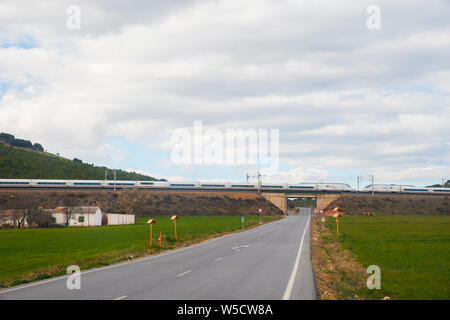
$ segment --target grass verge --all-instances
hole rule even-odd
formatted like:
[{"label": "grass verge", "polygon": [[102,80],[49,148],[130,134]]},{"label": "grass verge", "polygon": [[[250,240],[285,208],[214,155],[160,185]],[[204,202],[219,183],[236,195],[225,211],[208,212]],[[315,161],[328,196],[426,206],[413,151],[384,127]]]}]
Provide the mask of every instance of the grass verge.
[{"label": "grass verge", "polygon": [[365,287],[365,271],[363,267],[349,251],[342,248],[330,231],[321,221],[319,216],[311,216],[310,236],[311,250],[311,259],[318,298],[322,300],[353,299],[362,299],[357,293]]},{"label": "grass verge", "polygon": [[[450,216],[345,216],[340,218],[339,230],[341,235],[336,238],[336,223],[334,218],[328,217],[324,226],[319,219],[315,219],[311,227],[313,264],[319,296],[323,299],[378,299],[388,296],[392,299],[450,299]],[[378,265],[381,270],[381,290],[370,290],[364,285],[369,275],[364,272],[369,265]]]}]

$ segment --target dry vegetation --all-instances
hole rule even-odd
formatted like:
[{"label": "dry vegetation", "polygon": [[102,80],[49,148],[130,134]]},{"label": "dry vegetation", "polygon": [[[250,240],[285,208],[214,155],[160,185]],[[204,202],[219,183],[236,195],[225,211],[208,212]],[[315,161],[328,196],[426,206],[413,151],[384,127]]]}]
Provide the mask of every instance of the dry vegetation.
[{"label": "dry vegetation", "polygon": [[365,281],[367,277],[364,268],[349,251],[343,249],[339,243],[333,240],[334,236],[330,233],[329,229],[325,227],[318,216],[311,216],[311,250],[312,264],[317,292],[319,299],[324,300],[349,299],[362,299],[356,294],[361,290],[365,288]]},{"label": "dry vegetation", "polygon": [[206,216],[211,215],[215,216],[226,215],[253,215],[257,213],[258,208],[262,208],[265,215],[282,215],[281,211],[267,200],[254,193],[238,192],[215,193],[211,192],[167,191],[135,190],[107,191],[108,190],[76,191],[17,190],[19,191],[0,191],[0,210],[16,209],[23,208],[24,198],[29,202],[37,203],[44,208],[53,208],[63,205],[70,199],[76,199],[79,205],[93,205],[98,206],[105,212],[130,213],[140,216],[179,215],[199,215]]},{"label": "dry vegetation", "polygon": [[339,207],[348,215],[363,215],[364,212],[373,212],[377,215],[450,215],[450,201],[449,196],[431,195],[415,195],[393,194],[389,195],[383,194],[375,194],[374,196],[365,194],[348,194],[330,204],[327,208]]}]

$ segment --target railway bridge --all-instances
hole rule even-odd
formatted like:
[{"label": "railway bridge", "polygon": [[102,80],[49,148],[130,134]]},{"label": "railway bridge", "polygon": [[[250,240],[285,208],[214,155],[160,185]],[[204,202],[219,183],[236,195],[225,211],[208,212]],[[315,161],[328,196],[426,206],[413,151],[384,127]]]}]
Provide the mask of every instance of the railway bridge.
[{"label": "railway bridge", "polygon": [[288,198],[308,198],[316,200],[316,207],[318,211],[321,205],[325,208],[334,201],[338,199],[342,196],[342,192],[326,191],[289,191],[285,191],[273,190],[267,191],[261,192],[261,195],[276,206],[286,214],[287,214],[287,208],[288,210],[287,201]]}]

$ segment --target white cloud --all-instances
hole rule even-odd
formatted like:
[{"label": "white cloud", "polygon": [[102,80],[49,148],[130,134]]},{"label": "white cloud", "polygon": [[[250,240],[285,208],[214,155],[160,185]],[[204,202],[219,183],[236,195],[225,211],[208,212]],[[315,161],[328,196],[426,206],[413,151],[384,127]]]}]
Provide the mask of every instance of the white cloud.
[{"label": "white cloud", "polygon": [[276,174],[274,174],[264,177],[264,182],[272,182],[276,183],[283,182],[290,183],[294,184],[304,182],[320,181],[324,181],[330,178],[330,174],[325,170],[311,168],[307,168],[309,169],[299,167],[289,170],[281,171]]},{"label": "white cloud", "polygon": [[[130,1],[125,5],[118,1],[79,1],[82,15],[81,31],[68,31],[66,25],[68,1],[54,1],[45,6],[19,0],[0,3],[0,82],[10,85],[0,99],[0,126],[3,131],[40,142],[47,148],[69,156],[79,156],[89,160],[128,166],[124,152],[105,143],[108,138],[119,136],[131,141],[139,141],[156,151],[168,151],[171,131],[180,127],[192,127],[194,120],[202,120],[204,125],[220,129],[233,128],[280,129],[281,166],[297,168],[280,172],[277,178],[292,181],[322,179],[330,168],[367,170],[403,179],[414,172],[401,170],[401,165],[419,169],[419,176],[434,179],[449,166],[450,112],[449,65],[450,47],[450,5],[444,1],[380,1],[383,23],[380,31],[369,31],[366,27],[368,1],[349,1],[344,5],[327,1],[170,1]],[[19,44],[25,41],[36,43],[33,49],[21,49]],[[1,43],[16,43],[3,49]]]},{"label": "white cloud", "polygon": [[450,175],[450,168],[442,166],[427,166],[425,167],[384,167],[374,168],[374,174],[376,178],[380,181],[386,182],[407,181],[416,181],[433,179],[436,183],[440,183],[442,179],[449,179]]}]

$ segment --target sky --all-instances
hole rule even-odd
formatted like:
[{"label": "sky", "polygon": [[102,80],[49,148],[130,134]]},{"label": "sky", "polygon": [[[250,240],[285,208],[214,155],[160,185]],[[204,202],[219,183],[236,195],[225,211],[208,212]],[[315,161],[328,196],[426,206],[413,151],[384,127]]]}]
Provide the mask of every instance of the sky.
[{"label": "sky", "polygon": [[[362,185],[370,183],[369,175],[374,175],[375,183],[429,185],[450,177],[450,0],[347,1],[253,0],[244,1],[226,0],[121,1],[117,0],[78,1],[48,0],[44,3],[21,0],[2,0],[0,4],[0,130],[41,144],[50,152],[100,165],[136,171],[171,180],[245,181],[247,172],[253,177],[263,164],[177,163],[173,160],[174,131],[194,132],[194,123],[202,122],[203,128],[222,133],[229,129],[278,131],[278,167],[261,178],[267,182],[344,182],[356,186],[357,175],[363,178]],[[379,17],[367,8],[375,4],[379,10]],[[367,27],[375,18],[379,27]]]}]

